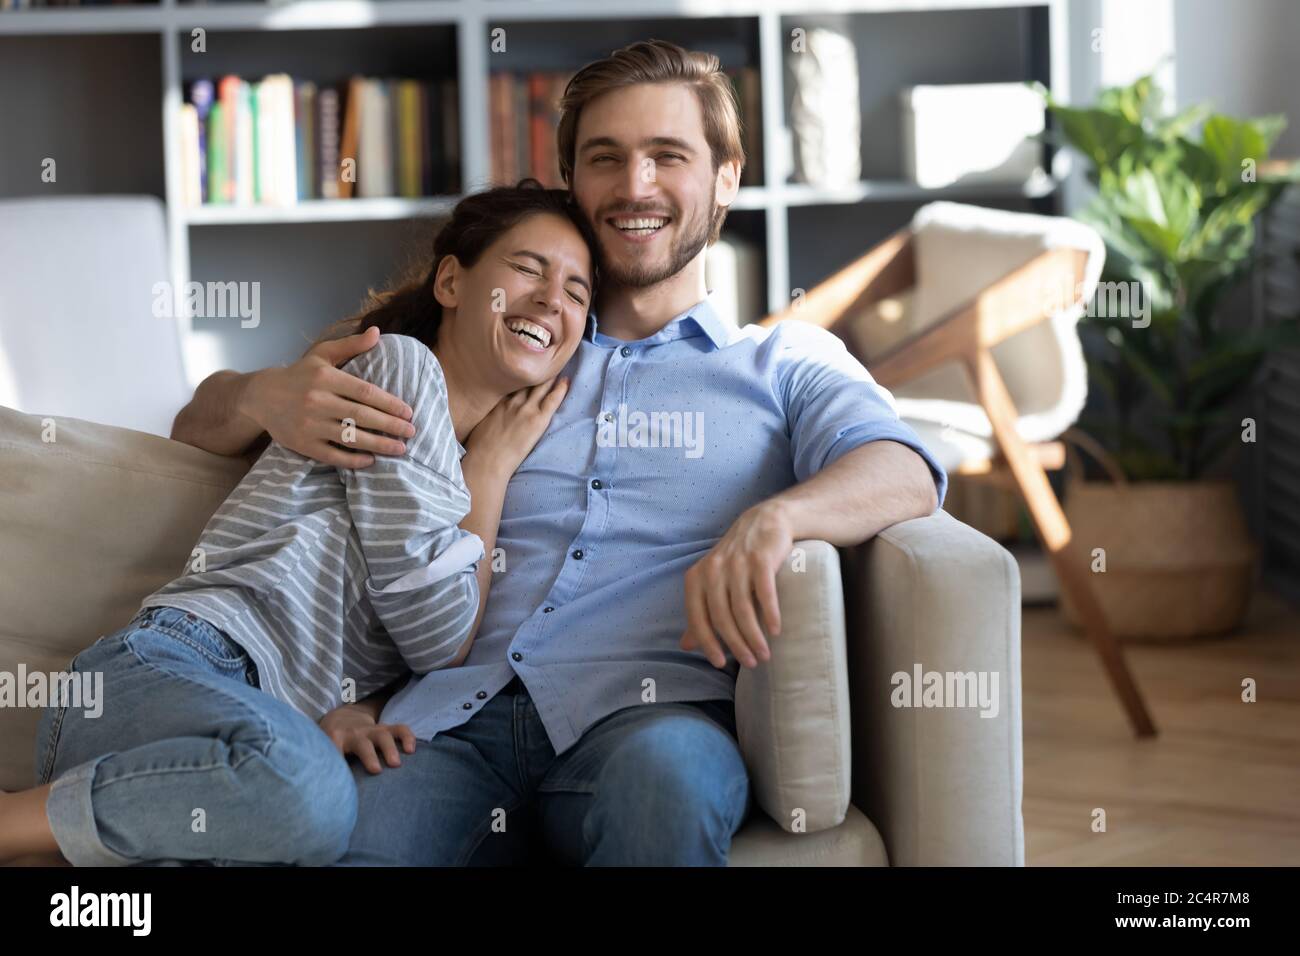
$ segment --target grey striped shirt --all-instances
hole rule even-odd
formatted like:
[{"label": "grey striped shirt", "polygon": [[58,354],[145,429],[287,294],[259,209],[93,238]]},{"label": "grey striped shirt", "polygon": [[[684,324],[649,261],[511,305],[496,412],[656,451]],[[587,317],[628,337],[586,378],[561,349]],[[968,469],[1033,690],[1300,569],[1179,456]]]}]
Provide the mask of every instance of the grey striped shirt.
[{"label": "grey striped shirt", "polygon": [[482,540],[457,526],[471,506],[458,459],[466,452],[454,436],[443,373],[434,354],[415,338],[384,333],[375,347],[345,364],[344,369],[403,399],[413,409],[416,432],[402,456],[376,456],[372,466],[356,470],[320,464],[273,442],[208,522],[183,575],[146,598],[140,608],[167,606],[189,611],[218,627],[247,651],[258,668],[260,688],[316,720],[346,700],[360,700],[408,671],[422,674],[449,665],[469,636],[478,607],[477,562],[484,556]]}]

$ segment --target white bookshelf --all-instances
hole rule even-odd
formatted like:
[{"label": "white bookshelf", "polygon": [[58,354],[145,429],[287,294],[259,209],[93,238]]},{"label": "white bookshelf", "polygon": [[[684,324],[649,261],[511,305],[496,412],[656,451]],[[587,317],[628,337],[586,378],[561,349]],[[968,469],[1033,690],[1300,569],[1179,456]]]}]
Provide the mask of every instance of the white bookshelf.
[{"label": "white bookshelf", "polygon": [[242,206],[234,205],[208,205],[184,207],[176,214],[186,226],[253,225],[288,223],[349,222],[373,220],[378,221],[442,216],[449,213],[456,200],[452,195],[415,198],[360,198],[346,201],[326,200],[309,200],[283,206],[261,205]]},{"label": "white bookshelf", "polygon": [[[264,261],[267,270],[276,269],[276,257],[328,256],[337,246],[340,270],[356,269],[358,282],[352,299],[327,314],[293,316],[300,327],[320,327],[357,305],[365,285],[382,281],[374,263],[344,248],[349,229],[359,229],[369,246],[407,248],[415,234],[407,225],[443,216],[457,198],[317,200],[286,206],[184,206],[181,200],[179,140],[175,126],[186,76],[190,31],[202,27],[221,52],[221,68],[240,66],[239,48],[223,48],[223,39],[274,33],[286,51],[306,57],[319,31],[357,31],[358,47],[370,38],[421,31],[453,50],[460,100],[461,183],[471,191],[489,181],[488,75],[494,66],[490,30],[504,25],[515,58],[509,69],[553,68],[555,57],[572,48],[578,64],[638,37],[661,36],[707,48],[716,40],[757,68],[760,76],[764,183],[743,188],[727,226],[762,246],[768,309],[785,306],[795,287],[806,287],[860,253],[924,201],[947,198],[1020,208],[1052,202],[1065,171],[1063,155],[1056,154],[1049,178],[1009,186],[921,189],[888,168],[893,131],[864,110],[864,180],[848,188],[825,189],[789,182],[784,132],[788,105],[784,65],[790,27],[828,21],[847,26],[860,44],[859,61],[866,74],[879,59],[898,75],[893,89],[871,90],[896,99],[896,86],[917,82],[981,82],[1002,78],[1041,78],[1061,99],[1069,99],[1065,0],[495,0],[301,0],[279,3],[189,4],[170,0],[150,6],[0,12],[0,98],[16,80],[40,82],[30,71],[65,69],[70,54],[51,56],[46,68],[25,57],[22,76],[4,72],[5,52],[30,46],[75,51],[79,44],[127,42],[138,52],[155,37],[160,55],[119,69],[154,71],[159,95],[163,181],[153,189],[165,202],[174,283],[221,273],[227,261]],[[218,367],[256,366],[289,360],[290,338],[271,336],[260,350],[243,347],[236,361],[205,338],[218,332],[185,328],[188,372],[195,383]],[[96,182],[92,171],[82,192],[141,192],[129,174]],[[41,195],[40,185],[13,181],[12,167],[0,166],[0,196]],[[931,58],[917,40],[950,28],[954,36],[935,39],[946,55]],[[66,123],[93,104],[70,103],[57,122]],[[263,49],[245,70],[248,76],[267,71]],[[310,295],[285,294],[280,299],[322,308]],[[340,77],[357,67],[338,63]]]}]

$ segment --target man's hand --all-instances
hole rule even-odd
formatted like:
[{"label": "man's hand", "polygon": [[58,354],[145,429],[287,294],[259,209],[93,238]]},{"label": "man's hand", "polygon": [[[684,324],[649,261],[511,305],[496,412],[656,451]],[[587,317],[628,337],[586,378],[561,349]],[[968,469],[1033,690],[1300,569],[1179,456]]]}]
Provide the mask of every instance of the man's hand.
[{"label": "man's hand", "polygon": [[790,557],[794,546],[793,526],[782,502],[771,498],[742,513],[708,554],[689,569],[685,576],[685,603],[688,626],[679,644],[683,650],[701,649],[717,669],[725,668],[726,660],[718,635],[741,664],[752,668],[770,659],[770,650],[759,624],[759,613],[769,636],[779,635],[780,621],[775,578],[782,563]]},{"label": "man's hand", "polygon": [[687,571],[685,578],[686,630],[679,645],[685,650],[702,649],[716,668],[725,667],[725,654],[714,633],[718,633],[740,663],[750,667],[758,666],[754,658],[769,660],[769,649],[758,626],[756,607],[761,610],[768,634],[775,637],[781,629],[775,581],[780,565],[791,556],[795,540],[818,539],[839,547],[856,545],[900,521],[931,514],[939,505],[936,481],[926,461],[912,447],[890,440],[877,440],[852,449],[808,479],[744,511],[710,552]]},{"label": "man's hand", "polygon": [[[397,438],[411,438],[416,432],[409,420],[414,412],[405,402],[371,383],[336,368],[379,342],[379,331],[374,326],[363,333],[317,344],[296,362],[286,367],[267,369],[254,374],[240,397],[239,412],[258,423],[275,441],[311,459],[338,467],[363,468],[374,463],[373,454],[399,455],[405,452],[405,444]],[[352,419],[357,426],[353,452],[329,444],[341,441],[344,418]]]},{"label": "man's hand", "polygon": [[382,752],[389,767],[397,767],[401,765],[396,742],[400,740],[404,751],[409,754],[415,751],[415,737],[409,726],[402,724],[390,725],[377,723],[372,711],[358,704],[344,704],[325,714],[318,724],[344,756],[355,755],[370,774],[378,774],[382,770],[377,753]]}]

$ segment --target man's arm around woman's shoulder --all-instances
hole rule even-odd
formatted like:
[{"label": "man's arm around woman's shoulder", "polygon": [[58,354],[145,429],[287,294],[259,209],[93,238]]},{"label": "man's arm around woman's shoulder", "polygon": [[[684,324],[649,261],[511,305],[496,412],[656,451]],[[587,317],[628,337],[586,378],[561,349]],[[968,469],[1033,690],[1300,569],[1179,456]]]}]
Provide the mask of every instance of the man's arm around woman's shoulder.
[{"label": "man's arm around woman's shoulder", "polygon": [[[413,437],[412,410],[402,399],[338,367],[373,348],[381,338],[374,327],[365,332],[315,344],[294,364],[246,373],[223,370],[212,374],[200,384],[191,402],[177,414],[169,437],[219,455],[256,457],[271,439],[315,461],[342,467],[368,467],[377,455],[402,454],[402,439]],[[364,430],[351,450],[334,447],[343,419],[352,419]]]}]

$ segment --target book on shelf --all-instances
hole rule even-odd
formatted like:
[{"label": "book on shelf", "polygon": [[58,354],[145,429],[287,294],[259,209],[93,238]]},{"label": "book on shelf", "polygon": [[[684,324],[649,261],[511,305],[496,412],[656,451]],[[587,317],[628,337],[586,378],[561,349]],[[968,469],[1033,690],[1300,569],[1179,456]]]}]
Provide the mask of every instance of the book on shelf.
[{"label": "book on shelf", "polygon": [[319,90],[316,99],[315,127],[316,159],[315,191],[313,195],[328,199],[340,198],[337,171],[339,167],[340,135],[339,122],[339,95],[336,89],[326,87]]},{"label": "book on shelf", "polygon": [[[559,102],[573,71],[513,73],[504,71],[489,74],[489,126],[491,138],[490,173],[495,184],[511,184],[525,177],[532,177],[551,187],[561,186],[556,149],[556,130],[559,120]],[[732,84],[741,118],[746,164],[740,183],[745,186],[761,184],[763,180],[761,138],[761,92],[758,68],[746,66],[725,71]]]},{"label": "book on shelf", "polygon": [[725,71],[732,83],[736,96],[741,123],[741,134],[746,160],[741,179],[741,186],[759,186],[764,182],[763,165],[761,106],[761,89],[758,67],[746,66]]},{"label": "book on shelf", "polygon": [[253,81],[232,75],[189,82],[179,121],[182,197],[187,205],[220,204],[285,206],[313,199],[392,197],[414,198],[459,191],[459,157],[448,152],[459,147],[458,97],[454,81],[353,77],[340,86],[315,83],[279,73]]}]

